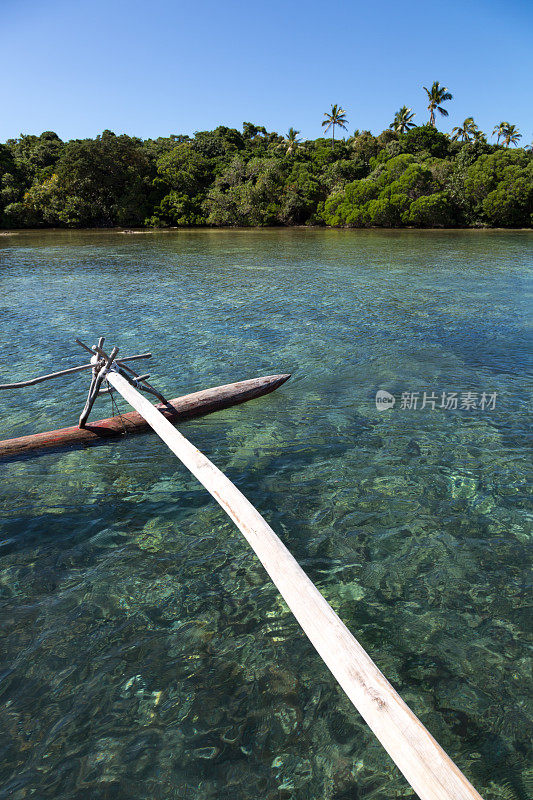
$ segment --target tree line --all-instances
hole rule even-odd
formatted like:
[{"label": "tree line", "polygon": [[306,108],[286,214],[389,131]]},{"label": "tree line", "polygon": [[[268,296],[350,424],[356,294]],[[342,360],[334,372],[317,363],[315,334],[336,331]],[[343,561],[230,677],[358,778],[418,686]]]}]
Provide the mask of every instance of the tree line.
[{"label": "tree line", "polygon": [[533,223],[533,154],[530,147],[516,147],[521,136],[515,125],[500,121],[492,131],[497,141],[491,144],[470,117],[447,134],[437,131],[436,118],[448,114],[444,104],[453,98],[448,89],[435,82],[427,92],[429,121],[416,127],[413,110],[403,105],[387,129],[376,136],[366,129],[336,141],[335,129],[348,130],[347,111],[335,104],[321,122],[329,138],[301,141],[298,130],[291,127],[285,137],[246,121],[240,130],[219,125],[215,130],[144,140],[106,130],[95,138],[63,142],[55,132],[21,136],[0,144],[0,226],[4,228],[56,227],[111,227],[324,225],[346,227],[439,227],[466,226],[531,227]]}]

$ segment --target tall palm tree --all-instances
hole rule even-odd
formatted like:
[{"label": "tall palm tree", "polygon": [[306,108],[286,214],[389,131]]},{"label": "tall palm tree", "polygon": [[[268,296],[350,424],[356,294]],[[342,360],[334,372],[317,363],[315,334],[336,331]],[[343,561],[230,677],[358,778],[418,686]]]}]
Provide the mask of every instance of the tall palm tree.
[{"label": "tall palm tree", "polygon": [[326,134],[331,127],[332,129],[332,146],[334,147],[335,142],[334,137],[335,125],[345,130],[346,130],[348,121],[346,117],[346,111],[336,104],[331,106],[331,113],[324,113],[325,120],[322,123],[322,127],[325,127],[325,132]]},{"label": "tall palm tree", "polygon": [[301,142],[301,140],[297,137],[300,131],[290,127],[287,135],[284,141],[281,146],[285,148],[287,154],[291,154],[297,150]]},{"label": "tall palm tree", "polygon": [[522,136],[518,131],[515,125],[511,125],[507,122],[502,134],[503,136],[503,143],[507,148],[511,144],[517,145],[519,140]]},{"label": "tall palm tree", "polygon": [[390,124],[389,128],[401,134],[405,133],[411,128],[415,127],[415,123],[412,120],[416,114],[409,108],[404,105],[395,114],[393,122]]},{"label": "tall palm tree", "polygon": [[429,102],[427,107],[430,112],[430,116],[429,125],[436,128],[435,111],[437,111],[443,116],[448,117],[448,111],[442,107],[442,103],[447,101],[453,99],[453,95],[448,91],[447,87],[440,86],[440,82],[436,81],[432,85],[430,90],[424,86]]},{"label": "tall palm tree", "polygon": [[464,142],[471,141],[471,138],[478,139],[481,132],[475,123],[473,117],[467,117],[461,126],[455,127],[452,130],[452,141],[457,141],[460,139]]},{"label": "tall palm tree", "polygon": [[500,136],[501,138],[504,134],[505,129],[509,126],[509,122],[501,121],[500,123],[496,125],[492,133],[492,135],[497,135],[497,144],[499,144]]}]

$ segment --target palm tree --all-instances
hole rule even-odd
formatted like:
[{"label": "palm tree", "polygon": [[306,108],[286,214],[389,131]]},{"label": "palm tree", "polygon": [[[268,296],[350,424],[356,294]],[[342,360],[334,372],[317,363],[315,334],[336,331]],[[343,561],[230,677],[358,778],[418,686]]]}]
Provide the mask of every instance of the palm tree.
[{"label": "palm tree", "polygon": [[285,147],[286,153],[290,155],[297,150],[300,145],[301,141],[298,137],[299,131],[290,126],[287,136],[284,141],[279,147]]},{"label": "palm tree", "polygon": [[346,117],[346,111],[336,104],[331,106],[331,113],[324,113],[325,120],[322,123],[322,127],[325,127],[325,132],[326,134],[331,127],[332,129],[332,146],[334,147],[335,140],[334,139],[334,131],[336,125],[346,131],[348,121]]},{"label": "palm tree", "polygon": [[415,123],[411,121],[416,114],[409,108],[404,105],[396,113],[393,121],[390,125],[389,128],[401,134],[405,133],[411,128],[415,127]]},{"label": "palm tree", "polygon": [[504,134],[505,129],[509,126],[508,122],[503,121],[498,124],[495,127],[492,133],[492,135],[497,135],[497,144],[499,144],[500,136],[501,138]]},{"label": "palm tree", "polygon": [[461,126],[452,128],[452,141],[457,141],[460,139],[464,142],[471,141],[471,138],[478,140],[481,132],[472,117],[467,117]]},{"label": "palm tree", "polygon": [[436,127],[435,112],[436,110],[442,115],[446,117],[448,116],[448,111],[441,106],[443,102],[453,99],[452,94],[448,91],[447,87],[442,87],[438,81],[435,81],[432,85],[430,90],[424,86],[429,102],[427,107],[430,112],[429,126]]},{"label": "palm tree", "polygon": [[519,140],[522,136],[518,131],[515,125],[511,125],[507,122],[502,134],[503,138],[503,143],[507,148],[511,144],[517,145]]}]

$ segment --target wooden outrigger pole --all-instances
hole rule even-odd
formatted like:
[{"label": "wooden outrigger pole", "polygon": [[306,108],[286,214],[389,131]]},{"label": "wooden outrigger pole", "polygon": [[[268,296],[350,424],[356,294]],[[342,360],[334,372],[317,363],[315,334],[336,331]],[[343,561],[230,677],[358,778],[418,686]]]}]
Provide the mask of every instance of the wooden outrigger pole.
[{"label": "wooden outrigger pole", "polygon": [[171,450],[219,503],[243,534],[320,656],[421,800],[482,800],[480,795],[401,698],[356,639],[340,619],[272,529],[249,501],[219,469],[175,428],[161,412],[132,385],[132,378],[96,346],[92,349],[98,353],[105,380],[141,415]]},{"label": "wooden outrigger pole", "polygon": [[242,533],[254,551],[314,647],[366,722],[422,800],[482,800],[479,794],[401,698],[331,607],[272,529],[255,508],[232,482],[205,456],[177,430],[170,423],[166,418],[119,373],[112,370],[106,376],[107,380],[150,425],[163,441],[218,502]]}]

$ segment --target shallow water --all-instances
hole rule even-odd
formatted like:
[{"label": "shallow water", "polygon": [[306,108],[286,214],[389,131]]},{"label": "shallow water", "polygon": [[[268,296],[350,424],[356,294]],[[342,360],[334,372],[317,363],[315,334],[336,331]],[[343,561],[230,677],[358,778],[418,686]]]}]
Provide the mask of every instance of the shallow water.
[{"label": "shallow water", "polygon": [[[487,800],[524,800],[533,795],[531,770],[526,571],[531,533],[528,354],[531,350],[527,319],[533,250],[532,232],[266,230],[124,234],[109,232],[24,233],[0,237],[2,383],[84,362],[74,336],[93,342],[101,334],[125,352],[153,350],[152,381],[170,396],[256,375],[290,371],[293,379],[271,395],[182,426],[183,432],[233,480],[264,515],[378,665]],[[415,796],[322,664],[237,530],[157,438],[145,434],[127,441],[0,465],[2,524],[0,536],[0,798],[239,800],[386,800]],[[0,396],[0,439],[74,423],[85,398],[88,377],[83,374]],[[378,412],[374,398],[380,388],[396,396],[394,409]],[[458,392],[458,410],[440,408],[442,393]],[[417,409],[402,408],[401,393],[419,393]],[[110,416],[109,397],[100,399],[92,417]],[[476,408],[460,408],[461,394],[476,392]],[[435,408],[421,408],[424,392],[436,394]],[[494,408],[480,408],[482,393],[495,394]]]}]

